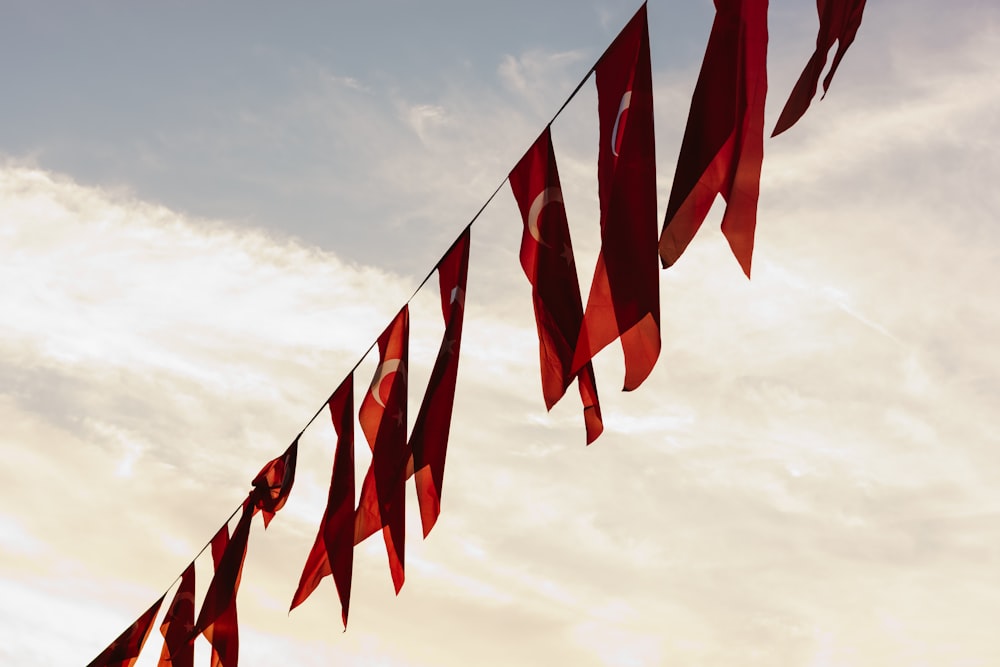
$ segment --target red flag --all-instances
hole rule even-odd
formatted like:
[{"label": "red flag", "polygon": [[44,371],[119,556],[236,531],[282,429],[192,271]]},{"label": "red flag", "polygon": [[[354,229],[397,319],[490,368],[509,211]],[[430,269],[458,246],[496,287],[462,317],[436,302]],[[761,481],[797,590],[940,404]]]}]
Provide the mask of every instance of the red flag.
[{"label": "red flag", "polygon": [[412,457],[416,491],[420,509],[423,535],[428,536],[439,515],[446,453],[448,444],[455,392],[464,317],[470,241],[470,231],[467,227],[437,265],[442,311],[445,323],[445,332],[409,441]]},{"label": "red flag", "polygon": [[727,202],[721,228],[745,274],[750,275],[763,149],[764,108],[766,95],[767,0],[715,0],[717,12],[694,93],[669,200],[659,247],[663,267],[672,266],[684,251],[706,217],[717,194],[721,194]]},{"label": "red flag", "polygon": [[151,630],[156,616],[165,596],[161,596],[156,602],[94,659],[89,663],[88,667],[132,667],[137,659]]},{"label": "red flag", "polygon": [[653,105],[646,9],[644,4],[614,41],[595,66],[598,97],[600,132],[598,172],[601,219],[601,247],[579,337],[577,341],[571,371],[575,376],[602,348],[620,338],[625,360],[625,392],[638,388],[651,371],[660,351],[659,316],[659,280],[657,262],[657,229]]},{"label": "red flag", "polygon": [[290,610],[302,603],[315,589],[324,577],[332,574],[339,594],[342,610],[342,620],[346,629],[349,607],[353,565],[355,492],[353,410],[353,371],[334,392],[328,403],[334,427],[338,437],[327,504],[317,536],[302,573],[299,584],[292,601]]},{"label": "red flag", "polygon": [[161,624],[160,631],[164,638],[164,643],[158,665],[162,667],[193,667],[194,657],[194,639],[193,633],[195,617],[195,566],[193,561],[183,573],[177,590]]},{"label": "red flag", "polygon": [[203,633],[212,646],[212,667],[235,667],[238,661],[239,643],[236,599],[247,548],[250,525],[256,510],[252,504],[244,503],[242,514],[230,541],[227,524],[223,526],[211,542],[215,573],[207,591],[192,636]]},{"label": "red flag", "polygon": [[[551,409],[561,398],[573,380],[572,361],[583,318],[583,309],[574,257],[552,142],[550,128],[547,127],[510,173],[508,179],[521,213],[524,226],[520,250],[520,259],[523,270],[532,286],[532,296],[538,336],[542,390],[547,409]],[[589,360],[577,376],[584,412],[588,445],[599,436],[603,427],[592,364]]]},{"label": "red flag", "polygon": [[829,71],[823,82],[824,98],[835,73],[845,53],[854,40],[861,23],[865,0],[816,0],[820,23],[814,52],[795,85],[780,115],[772,136],[776,136],[793,126],[807,110],[816,91],[820,76],[826,63],[828,52],[837,41],[838,47]]},{"label": "red flag", "polygon": [[380,359],[369,390],[365,395],[359,411],[359,422],[372,451],[372,461],[363,483],[355,520],[355,545],[381,528],[386,545],[392,578],[397,595],[403,584],[404,576],[405,494],[406,469],[410,456],[406,438],[407,413],[408,306],[404,306],[378,339]]},{"label": "red flag", "polygon": [[292,488],[294,481],[297,457],[298,436],[283,454],[267,463],[252,481],[253,488],[247,502],[252,502],[256,510],[262,510],[265,529],[269,524],[275,513],[283,507]]}]

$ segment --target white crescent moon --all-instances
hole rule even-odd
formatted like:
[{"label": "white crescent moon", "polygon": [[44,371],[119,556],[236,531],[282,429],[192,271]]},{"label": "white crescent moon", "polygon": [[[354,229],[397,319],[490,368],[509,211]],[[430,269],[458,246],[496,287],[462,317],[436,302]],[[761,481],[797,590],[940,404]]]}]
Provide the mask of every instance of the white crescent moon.
[{"label": "white crescent moon", "polygon": [[540,192],[533,201],[529,209],[527,224],[529,234],[541,245],[548,247],[550,246],[542,240],[538,224],[541,213],[545,206],[551,203],[558,202],[563,203],[560,187],[549,187]]},{"label": "white crescent moon", "polygon": [[375,376],[372,382],[370,391],[372,396],[376,403],[384,409],[386,407],[380,396],[380,385],[386,376],[394,372],[400,372],[405,374],[405,367],[400,358],[386,360],[380,364],[376,371]]},{"label": "white crescent moon", "polygon": [[620,120],[622,115],[630,106],[632,91],[628,90],[623,94],[613,128],[611,136],[611,151],[616,158],[619,154],[616,148],[616,142],[618,135],[618,129]]}]

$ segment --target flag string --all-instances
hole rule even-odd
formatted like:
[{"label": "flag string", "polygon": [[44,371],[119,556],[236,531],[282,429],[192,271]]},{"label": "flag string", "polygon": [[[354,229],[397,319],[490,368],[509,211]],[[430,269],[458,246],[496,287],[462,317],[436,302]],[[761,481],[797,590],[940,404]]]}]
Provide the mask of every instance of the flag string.
[{"label": "flag string", "polygon": [[[442,255],[442,260],[455,245],[461,237],[479,218],[500,192],[508,181],[508,176],[504,176],[494,191],[485,201]],[[597,62],[603,57],[603,53],[587,72],[544,127],[542,131],[552,125],[575,97],[586,83],[595,70]],[[300,438],[322,413],[333,397],[331,393],[300,430],[296,439]],[[403,305],[409,305],[434,274],[440,263],[440,259],[418,285]],[[376,339],[371,344],[352,367],[345,373],[345,377],[351,374],[360,366],[377,343]],[[199,549],[190,563],[194,563],[211,545],[211,539]],[[228,525],[244,505],[241,501],[222,525]],[[170,583],[164,592],[164,596],[182,579],[183,571]]]}]

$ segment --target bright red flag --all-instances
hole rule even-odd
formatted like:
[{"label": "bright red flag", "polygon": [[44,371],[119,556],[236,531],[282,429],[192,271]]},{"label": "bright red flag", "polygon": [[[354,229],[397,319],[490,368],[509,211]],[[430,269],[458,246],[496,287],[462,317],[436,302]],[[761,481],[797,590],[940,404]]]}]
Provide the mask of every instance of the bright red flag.
[{"label": "bright red flag", "polygon": [[165,596],[161,596],[156,602],[94,659],[89,663],[88,667],[132,667],[137,659],[152,628],[153,623]]},{"label": "bright red flag", "polygon": [[788,129],[798,121],[808,108],[817,88],[820,76],[826,63],[828,53],[834,43],[839,43],[828,74],[823,81],[823,98],[845,53],[854,40],[861,23],[866,0],[816,0],[820,23],[814,52],[795,85],[780,115],[772,136],[776,136]]},{"label": "bright red flag", "polygon": [[599,110],[600,138],[598,172],[601,219],[601,247],[579,337],[577,341],[571,371],[574,376],[602,349],[616,339],[620,339],[625,359],[624,391],[637,389],[652,370],[660,351],[659,314],[659,281],[657,259],[657,228],[653,104],[646,8],[644,4],[621,32],[595,66]]},{"label": "bright red flag", "polygon": [[358,543],[381,528],[386,546],[393,582],[397,595],[404,582],[405,494],[406,471],[410,455],[406,437],[407,415],[408,307],[404,306],[377,340],[380,360],[369,389],[366,393],[359,411],[359,422],[372,451],[372,461],[363,483],[356,516],[354,542]]},{"label": "bright red flag", "polygon": [[299,584],[292,601],[290,611],[302,603],[327,575],[332,575],[341,601],[343,623],[346,629],[350,599],[353,565],[355,494],[353,409],[353,371],[334,392],[328,403],[333,424],[338,437],[327,504],[317,536],[302,573]]},{"label": "bright red flag", "polygon": [[265,527],[268,526],[275,513],[283,507],[292,488],[294,481],[297,456],[298,438],[296,438],[283,454],[267,463],[252,481],[253,488],[248,499],[254,506],[256,510],[262,511]]},{"label": "bright red flag", "polygon": [[166,612],[159,630],[165,639],[158,665],[162,667],[193,667],[194,659],[194,638],[193,633],[195,617],[195,566],[193,561],[184,571],[172,601]]},{"label": "bright red flag", "polygon": [[445,463],[456,385],[464,317],[470,241],[470,231],[467,227],[436,267],[438,272],[442,312],[445,323],[445,330],[435,363],[409,439],[424,538],[428,535],[439,517]]},{"label": "bright red flag", "polygon": [[673,265],[685,250],[707,215],[717,194],[721,194],[727,203],[721,228],[745,274],[750,275],[763,149],[764,110],[767,87],[766,62],[767,40],[767,0],[715,0],[716,14],[693,97],[658,248],[664,268]]},{"label": "bright red flag", "polygon": [[547,127],[510,173],[508,179],[521,213],[524,226],[520,250],[521,267],[532,286],[532,296],[538,336],[542,390],[546,406],[550,410],[563,396],[576,375],[583,404],[588,445],[599,436],[603,428],[592,363],[588,361],[577,375],[572,372],[573,357],[583,319],[583,309],[574,257],[552,142],[550,128]]}]

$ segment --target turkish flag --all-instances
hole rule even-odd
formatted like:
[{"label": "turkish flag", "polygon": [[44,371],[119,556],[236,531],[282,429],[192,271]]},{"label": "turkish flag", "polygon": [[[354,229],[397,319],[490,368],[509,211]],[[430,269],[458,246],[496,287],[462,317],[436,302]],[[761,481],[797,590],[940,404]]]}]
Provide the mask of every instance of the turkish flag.
[{"label": "turkish flag", "polygon": [[767,87],[766,62],[767,40],[767,0],[715,0],[716,14],[692,101],[660,239],[659,250],[664,268],[673,265],[684,251],[706,217],[717,194],[721,194],[727,203],[721,229],[745,274],[750,275],[763,149],[764,110]]},{"label": "turkish flag", "polygon": [[409,445],[412,455],[415,487],[420,510],[423,535],[427,536],[439,517],[445,464],[455,394],[464,317],[470,241],[470,230],[468,226],[437,264],[442,312],[445,324],[445,329],[437,357],[409,439]]},{"label": "turkish flag", "polygon": [[152,628],[153,623],[165,596],[161,596],[156,602],[94,659],[89,663],[88,667],[132,667],[137,659]]},{"label": "turkish flag", "polygon": [[572,371],[573,357],[583,319],[583,309],[574,257],[552,142],[550,128],[546,128],[510,173],[508,179],[520,210],[524,227],[520,249],[521,266],[532,287],[532,297],[539,342],[540,368],[543,398],[549,411],[560,400],[576,376],[583,405],[588,445],[599,436],[603,428],[592,363],[588,361],[577,374]]},{"label": "turkish flag", "polygon": [[332,574],[341,602],[343,623],[346,629],[349,608],[353,565],[355,494],[353,409],[353,370],[334,392],[328,403],[334,427],[338,437],[327,504],[314,544],[305,564],[290,610],[302,603],[315,589],[324,577]]},{"label": "turkish flag", "polygon": [[570,371],[575,376],[602,348],[620,338],[625,360],[624,391],[637,389],[652,370],[660,352],[659,311],[659,279],[657,261],[657,228],[653,104],[646,8],[644,4],[613,42],[595,66],[600,130],[598,173],[601,219],[601,247]]},{"label": "turkish flag", "polygon": [[283,454],[267,463],[252,481],[253,488],[248,499],[254,506],[255,510],[262,510],[265,528],[268,526],[275,513],[283,507],[294,483],[297,456],[298,438],[296,438]]},{"label": "turkish flag", "polygon": [[837,41],[838,47],[829,71],[823,82],[824,98],[835,73],[845,53],[854,40],[861,23],[866,0],[816,0],[820,23],[814,52],[795,85],[780,115],[772,136],[776,136],[788,129],[806,112],[817,89],[819,78],[826,63],[828,52]]},{"label": "turkish flag", "polygon": [[408,308],[405,304],[377,341],[380,357],[371,385],[362,402],[359,412],[359,422],[372,451],[372,461],[364,479],[355,519],[354,543],[358,543],[381,528],[386,545],[393,582],[397,595],[404,582],[405,484],[410,453],[406,437],[407,414]]},{"label": "turkish flag", "polygon": [[238,661],[239,645],[237,607],[236,600],[246,553],[251,522],[256,510],[252,504],[244,502],[241,518],[230,539],[228,525],[224,525],[212,539],[211,548],[215,571],[204,599],[192,636],[202,633],[212,646],[211,667],[235,667]]},{"label": "turkish flag", "polygon": [[194,659],[194,638],[192,634],[195,618],[195,566],[193,562],[183,572],[178,588],[161,624],[160,631],[164,638],[164,643],[158,665],[162,667],[193,667]]}]

